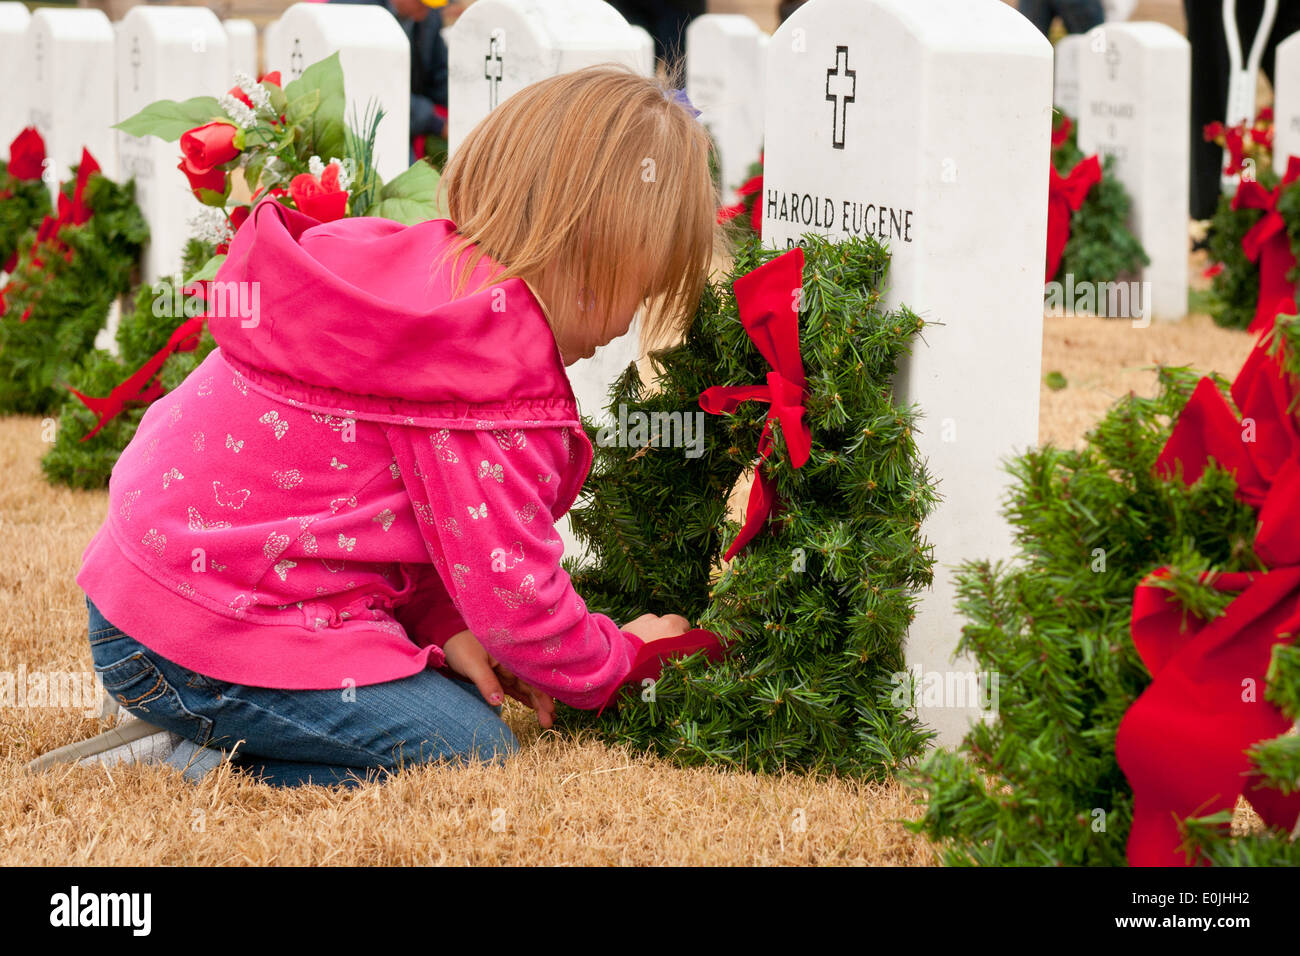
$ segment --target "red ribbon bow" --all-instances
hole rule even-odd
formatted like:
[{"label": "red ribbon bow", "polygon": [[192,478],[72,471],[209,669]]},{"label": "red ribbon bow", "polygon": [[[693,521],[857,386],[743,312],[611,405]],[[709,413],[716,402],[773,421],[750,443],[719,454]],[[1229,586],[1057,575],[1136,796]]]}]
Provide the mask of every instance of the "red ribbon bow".
[{"label": "red ribbon bow", "polygon": [[1102,179],[1102,171],[1099,157],[1095,155],[1080,161],[1066,177],[1062,177],[1054,166],[1050,167],[1046,277],[1045,281],[1050,282],[1058,270],[1064,250],[1070,236],[1070,220],[1072,213],[1080,208],[1091,188]]},{"label": "red ribbon bow", "polygon": [[[1232,398],[1242,417],[1240,421],[1211,379],[1201,379],[1155,465],[1157,473],[1170,478],[1181,464],[1182,481],[1190,485],[1200,478],[1211,458],[1237,477],[1237,498],[1259,509],[1254,551],[1270,570],[1203,576],[1202,582],[1215,590],[1238,594],[1223,615],[1209,622],[1187,616],[1156,581],[1170,573],[1168,567],[1157,570],[1135,590],[1131,626],[1134,645],[1154,679],[1120,721],[1115,754],[1134,791],[1134,817],[1127,850],[1131,865],[1181,865],[1179,820],[1231,809],[1242,792],[1267,824],[1291,829],[1300,815],[1300,792],[1289,795],[1252,785],[1247,775],[1252,769],[1245,751],[1255,743],[1283,734],[1292,723],[1263,696],[1273,645],[1289,640],[1300,626],[1300,502],[1300,430],[1289,410],[1296,385],[1258,343],[1231,387]],[[1255,431],[1247,439],[1248,421]]]},{"label": "red ribbon bow", "polygon": [[1053,149],[1058,148],[1066,142],[1073,127],[1071,119],[1067,116],[1063,115],[1061,125],[1051,133],[1051,142]]},{"label": "red ribbon bow", "polygon": [[79,440],[83,442],[95,436],[110,421],[131,405],[148,405],[165,393],[163,386],[154,380],[169,357],[175,352],[195,350],[199,344],[206,316],[197,316],[189,319],[176,328],[165,345],[134,373],[103,398],[90,397],[70,387],[70,391],[97,417],[96,426]]},{"label": "red ribbon bow", "polygon": [[[84,194],[91,175],[101,172],[98,163],[84,147],[71,201],[61,190],[58,195],[57,215],[47,215],[42,220],[31,248],[31,263],[37,269],[43,268],[43,262],[36,252],[41,243],[49,243],[52,250],[63,253],[66,260],[71,260],[72,250],[57,237],[64,226],[81,226],[92,217],[92,210],[84,203]],[[19,319],[20,323],[27,322],[35,303],[27,308]],[[5,265],[6,271],[11,271],[17,259],[16,254]]]},{"label": "red ribbon bow", "polygon": [[1278,314],[1296,314],[1295,288],[1287,279],[1287,273],[1297,264],[1291,250],[1285,221],[1276,208],[1282,189],[1300,177],[1300,158],[1291,156],[1283,182],[1271,193],[1256,181],[1241,181],[1232,203],[1232,209],[1250,208],[1263,210],[1265,214],[1243,237],[1242,246],[1248,259],[1260,265],[1260,289],[1255,317],[1248,329],[1252,333],[1271,328]]},{"label": "red ribbon bow", "polygon": [[[711,414],[732,414],[741,402],[752,400],[769,402],[770,407],[757,448],[765,462],[773,450],[771,422],[778,419],[795,469],[807,462],[811,449],[811,431],[804,421],[806,380],[799,348],[797,310],[802,287],[803,249],[797,246],[736,280],[733,284],[742,325],[762,355],[772,367],[765,385],[737,386],[713,386],[699,396],[700,408]],[[759,465],[748,502],[744,526],[723,557],[729,561],[760,531],[775,502],[775,489]]]}]

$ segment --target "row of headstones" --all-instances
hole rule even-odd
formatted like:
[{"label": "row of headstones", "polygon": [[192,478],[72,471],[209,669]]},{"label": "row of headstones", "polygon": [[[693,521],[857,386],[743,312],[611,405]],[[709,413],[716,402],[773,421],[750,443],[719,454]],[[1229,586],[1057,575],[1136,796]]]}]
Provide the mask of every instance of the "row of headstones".
[{"label": "row of headstones", "polygon": [[[41,130],[53,163],[48,178],[56,185],[87,146],[108,175],[136,178],[138,198],[155,236],[144,266],[150,280],[174,270],[194,206],[169,145],[113,132],[103,117],[127,117],[151,101],[214,94],[228,88],[236,71],[257,76],[258,35],[250,20],[220,21],[203,7],[136,7],[114,25],[99,10],[43,8],[33,17],[22,3],[0,2],[0,87],[11,92],[0,101],[0,151],[27,124]],[[630,26],[604,2],[513,0],[494,11],[489,3],[446,34],[462,55],[451,62],[450,99],[456,103],[448,135],[453,148],[495,104],[537,78],[608,60],[623,62],[648,76],[654,69],[653,43],[646,30]],[[380,175],[389,179],[406,167],[408,44],[396,21],[378,6],[297,4],[264,31],[266,69],[280,69],[286,82],[300,76],[305,66],[337,49],[343,61],[351,109],[363,111],[372,98],[385,107],[376,152]],[[734,191],[762,146],[762,55],[767,37],[750,19],[737,15],[705,15],[688,30],[688,96],[704,110],[702,119],[718,143],[725,189]]]},{"label": "row of headstones", "polygon": [[[257,76],[257,32],[252,22],[236,20],[223,23],[205,6],[136,6],[114,24],[100,10],[40,8],[30,15],[22,3],[0,3],[0,66],[5,72],[6,95],[0,103],[0,150],[23,126],[34,125],[43,136],[50,160],[47,179],[55,189],[87,147],[107,176],[135,179],[137,198],[152,234],[143,269],[150,281],[176,270],[197,204],[177,166],[179,158],[176,144],[134,137],[112,129],[113,123],[160,99],[184,100],[199,95],[219,96],[233,85],[235,72]],[[280,69],[286,83],[300,75],[305,65],[343,48],[351,104],[362,109],[373,96],[387,112],[377,159],[382,176],[391,177],[406,167],[409,45],[399,25],[386,10],[375,6],[337,5],[323,17],[317,4],[298,4],[288,10],[268,39],[265,59],[270,69]]]},{"label": "row of headstones", "polygon": [[[907,645],[912,667],[958,679],[974,665],[951,660],[962,627],[955,613],[955,566],[966,559],[1010,557],[1013,543],[999,511],[1008,481],[1002,461],[1037,442],[1047,197],[1045,188],[1052,104],[1052,49],[1042,34],[1003,0],[809,0],[780,27],[748,80],[765,75],[761,105],[764,150],[763,239],[782,248],[806,234],[873,236],[889,244],[892,254],[887,306],[903,303],[934,324],[898,372],[899,398],[924,412],[917,441],[944,498],[924,529],[938,559],[934,587],[922,597]],[[598,0],[475,0],[449,33],[452,149],[478,119],[524,85],[592,63],[613,60],[644,68],[644,46],[618,14]],[[355,53],[369,37],[357,21],[347,30],[339,10],[358,15],[377,8],[304,5],[333,45],[321,50],[297,26],[306,15],[291,7],[270,37],[267,67],[288,70],[340,49],[352,101],[364,105],[368,84],[399,83],[380,98],[404,141],[396,166],[405,165],[407,44],[394,20],[391,51],[367,45],[375,59],[363,70]],[[182,88],[175,72],[195,68],[187,30],[155,69],[141,68],[141,96],[86,121],[76,136],[88,143],[105,115],[122,115],[156,97],[180,98],[226,88],[225,72]],[[600,389],[638,348],[615,341],[604,363],[569,369],[586,410],[600,407]],[[958,740],[975,708],[950,699],[920,712],[946,743]],[[82,72],[73,53],[61,54],[84,87],[111,71],[111,64]],[[131,76],[130,43],[118,46],[119,77]],[[168,8],[135,8],[129,18],[167,12]],[[174,144],[155,162],[175,166]]]},{"label": "row of headstones", "polygon": [[[1190,48],[1186,39],[1172,28],[1158,23],[1108,24],[1085,34],[1066,36],[1055,45],[1054,103],[1062,112],[1078,120],[1078,144],[1083,151],[1113,157],[1115,171],[1133,201],[1133,229],[1152,260],[1141,277],[1150,284],[1153,312],[1161,318],[1180,318],[1185,314],[1188,272],[1187,231],[1190,164]],[[1274,79],[1274,169],[1284,171],[1290,156],[1300,156],[1300,33],[1277,45]]]}]

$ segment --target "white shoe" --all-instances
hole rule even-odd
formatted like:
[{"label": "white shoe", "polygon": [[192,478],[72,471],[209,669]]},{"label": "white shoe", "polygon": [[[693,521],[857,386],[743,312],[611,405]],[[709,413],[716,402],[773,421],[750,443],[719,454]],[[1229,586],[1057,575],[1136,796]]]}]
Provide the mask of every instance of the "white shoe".
[{"label": "white shoe", "polygon": [[117,726],[84,741],[77,741],[54,750],[28,763],[26,769],[32,773],[38,773],[58,764],[101,765],[112,767],[122,763],[165,763],[180,769],[187,780],[197,781],[220,764],[225,754],[219,749],[199,746],[186,738],[151,724],[124,710]]}]

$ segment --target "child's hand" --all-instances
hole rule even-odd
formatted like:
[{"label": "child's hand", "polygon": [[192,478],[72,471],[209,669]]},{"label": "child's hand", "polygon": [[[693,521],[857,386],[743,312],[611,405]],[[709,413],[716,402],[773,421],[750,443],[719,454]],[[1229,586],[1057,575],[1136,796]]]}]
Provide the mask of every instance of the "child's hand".
[{"label": "child's hand", "polygon": [[548,695],[536,689],[509,671],[493,659],[492,663],[506,693],[513,698],[536,711],[540,726],[544,729],[552,728],[555,712],[554,700]]},{"label": "child's hand", "polygon": [[447,639],[442,648],[448,667],[474,684],[489,704],[494,707],[500,705],[504,699],[504,692],[494,668],[495,663],[470,630],[462,630]]},{"label": "child's hand", "polygon": [[536,711],[540,725],[544,728],[552,727],[555,712],[554,701],[550,696],[537,690],[507,670],[487,652],[468,629],[455,634],[444,643],[442,648],[449,667],[464,678],[473,682],[491,706],[502,704],[505,693]]},{"label": "child's hand", "polygon": [[681,615],[672,614],[660,616],[647,613],[622,626],[621,630],[629,632],[648,643],[657,640],[679,636],[692,628],[689,621]]}]

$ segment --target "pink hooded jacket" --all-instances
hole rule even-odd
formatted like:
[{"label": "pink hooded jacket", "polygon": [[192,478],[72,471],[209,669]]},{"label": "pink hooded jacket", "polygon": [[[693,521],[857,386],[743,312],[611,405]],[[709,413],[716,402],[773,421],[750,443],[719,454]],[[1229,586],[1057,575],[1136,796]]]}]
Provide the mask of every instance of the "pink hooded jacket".
[{"label": "pink hooded jacket", "polygon": [[[592,448],[579,423],[575,399],[542,307],[524,280],[513,278],[452,300],[449,265],[438,266],[437,255],[456,234],[450,220],[408,226],[372,217],[324,223],[264,200],[239,230],[215,282],[242,284],[208,320],[218,346],[178,388],[152,404],[111,474],[108,517],[85,551],[77,582],[110,622],[148,647],[188,669],[232,683],[291,689],[330,689],[395,680],[444,663],[441,646],[452,634],[468,628],[491,654],[526,682],[577,708],[595,708],[625,677],[642,642],[603,615],[590,614],[560,564],[562,546],[553,524],[572,506],[592,462]],[[484,258],[471,278],[471,292],[494,265]]]}]

